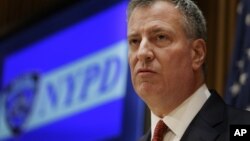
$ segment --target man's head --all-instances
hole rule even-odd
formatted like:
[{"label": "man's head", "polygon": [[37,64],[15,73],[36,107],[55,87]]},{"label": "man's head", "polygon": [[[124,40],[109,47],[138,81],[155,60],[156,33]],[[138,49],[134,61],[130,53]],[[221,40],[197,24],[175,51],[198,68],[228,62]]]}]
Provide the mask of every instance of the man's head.
[{"label": "man's head", "polygon": [[135,8],[140,7],[149,6],[156,2],[157,1],[165,1],[171,3],[181,12],[183,20],[183,27],[187,35],[191,38],[201,38],[205,40],[206,42],[207,38],[206,21],[201,11],[197,6],[192,0],[131,0],[130,4],[129,2],[128,12],[127,10],[128,19],[130,18],[131,14]]},{"label": "man's head", "polygon": [[152,111],[159,116],[163,116],[169,113],[193,93],[204,81],[202,66],[205,60],[206,48],[205,39],[206,41],[206,34],[205,21],[200,11],[194,3],[188,0],[131,0],[128,11],[128,34],[129,52],[128,54],[133,86],[138,94],[147,104]]}]

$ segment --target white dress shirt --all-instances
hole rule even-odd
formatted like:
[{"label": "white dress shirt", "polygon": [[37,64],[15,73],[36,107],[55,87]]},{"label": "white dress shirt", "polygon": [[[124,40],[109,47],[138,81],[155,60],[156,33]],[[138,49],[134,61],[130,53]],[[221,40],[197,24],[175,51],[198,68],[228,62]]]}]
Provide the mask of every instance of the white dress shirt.
[{"label": "white dress shirt", "polygon": [[[200,88],[180,105],[166,116],[162,119],[166,125],[168,126],[169,130],[164,137],[164,141],[179,141],[183,135],[188,126],[199,111],[211,94],[210,93],[206,85],[204,83]],[[161,118],[158,117],[151,112],[151,131],[152,135],[154,134],[154,130],[157,123]],[[151,136],[151,141],[152,139],[153,136]]]}]

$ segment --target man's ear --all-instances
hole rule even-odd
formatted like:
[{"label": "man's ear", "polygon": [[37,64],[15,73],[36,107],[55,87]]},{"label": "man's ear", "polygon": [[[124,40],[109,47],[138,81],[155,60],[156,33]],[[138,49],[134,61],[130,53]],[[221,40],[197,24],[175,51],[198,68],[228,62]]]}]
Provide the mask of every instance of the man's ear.
[{"label": "man's ear", "polygon": [[193,70],[197,70],[203,66],[201,65],[205,62],[206,52],[206,42],[202,39],[197,39],[193,41],[192,46],[192,64]]}]

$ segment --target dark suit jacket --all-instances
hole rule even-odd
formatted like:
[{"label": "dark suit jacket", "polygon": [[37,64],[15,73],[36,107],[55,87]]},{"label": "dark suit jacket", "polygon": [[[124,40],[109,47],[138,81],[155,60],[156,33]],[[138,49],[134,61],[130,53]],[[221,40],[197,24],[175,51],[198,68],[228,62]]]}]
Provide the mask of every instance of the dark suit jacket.
[{"label": "dark suit jacket", "polygon": [[[218,94],[214,91],[209,91],[211,92],[211,96],[209,98],[205,103],[201,109],[192,121],[185,132],[181,139],[181,141],[229,141],[229,125],[234,124],[246,124],[250,125],[250,112],[233,108],[225,104],[224,102]],[[150,130],[139,140],[142,141],[150,141],[151,136],[151,132]]]}]

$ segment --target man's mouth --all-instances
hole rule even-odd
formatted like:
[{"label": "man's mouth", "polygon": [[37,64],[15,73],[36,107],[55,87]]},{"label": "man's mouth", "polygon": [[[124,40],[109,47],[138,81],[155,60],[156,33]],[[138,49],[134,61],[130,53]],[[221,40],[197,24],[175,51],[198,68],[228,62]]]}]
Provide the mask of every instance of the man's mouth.
[{"label": "man's mouth", "polygon": [[141,68],[137,70],[136,73],[136,74],[143,75],[151,74],[156,73],[156,72],[150,69]]}]

